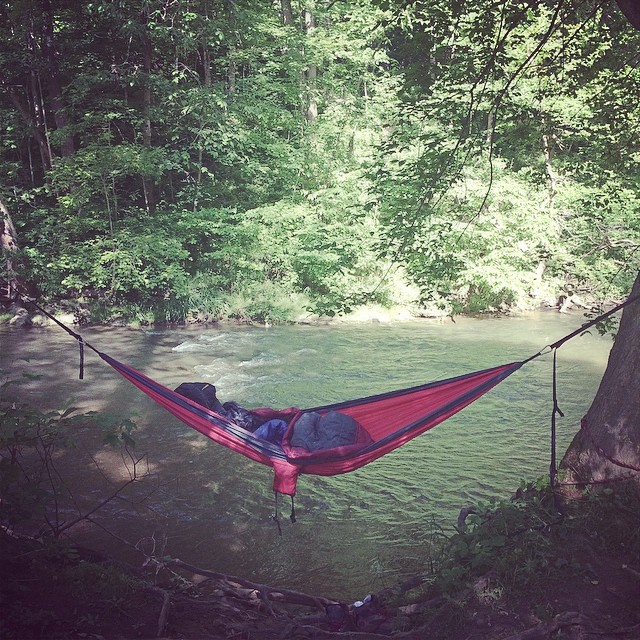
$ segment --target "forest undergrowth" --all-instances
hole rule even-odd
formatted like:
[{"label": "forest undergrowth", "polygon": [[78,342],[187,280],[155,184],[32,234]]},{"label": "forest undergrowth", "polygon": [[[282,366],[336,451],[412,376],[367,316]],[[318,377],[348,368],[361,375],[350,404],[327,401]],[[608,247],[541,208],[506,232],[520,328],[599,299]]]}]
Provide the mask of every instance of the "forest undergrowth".
[{"label": "forest undergrowth", "polygon": [[3,576],[1,598],[3,609],[0,636],[6,640],[51,640],[77,638],[116,640],[156,637],[189,640],[224,638],[267,640],[278,638],[426,638],[434,640],[519,640],[590,637],[631,639],[640,637],[640,532],[637,527],[640,502],[632,487],[616,486],[564,500],[561,514],[550,490],[526,485],[509,499],[462,514],[455,533],[444,541],[444,558],[432,569],[408,578],[404,583],[373,594],[362,602],[350,603],[332,599],[329,594],[309,594],[216,573],[215,569],[190,566],[175,558],[147,558],[142,567],[127,566],[79,546],[14,537],[6,527],[0,537]]}]

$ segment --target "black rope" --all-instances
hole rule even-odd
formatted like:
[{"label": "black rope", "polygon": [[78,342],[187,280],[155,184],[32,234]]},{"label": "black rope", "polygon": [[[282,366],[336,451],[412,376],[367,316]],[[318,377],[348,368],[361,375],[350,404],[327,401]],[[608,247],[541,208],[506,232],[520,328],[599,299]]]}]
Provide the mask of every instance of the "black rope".
[{"label": "black rope", "polygon": [[291,499],[291,510],[290,519],[292,523],[295,523],[296,521],[295,506],[294,501],[294,497],[292,494]]},{"label": "black rope", "polygon": [[29,298],[22,297],[23,302],[31,305],[65,331],[77,341],[79,346],[79,379],[84,379],[84,350],[85,346],[93,350],[96,354],[100,355],[100,351],[84,340],[83,336],[82,336],[57,319],[57,318],[35,302]]},{"label": "black rope", "polygon": [[279,536],[282,536],[282,530],[278,514],[278,492],[274,491],[275,504],[275,508],[274,513],[272,516],[272,518],[275,522],[277,526],[278,530]]},{"label": "black rope", "polygon": [[558,403],[557,388],[557,349],[554,349],[553,366],[553,407],[551,419],[551,424],[550,485],[552,492],[555,507],[559,514],[564,514],[564,508],[555,489],[558,484],[557,480],[556,439],[556,416],[564,417],[564,414],[560,408]]},{"label": "black rope", "polygon": [[559,407],[557,393],[557,350],[554,350],[553,365],[553,407],[551,419],[551,449],[550,472],[550,480],[552,489],[555,489],[557,476],[556,453],[556,416],[564,417],[563,413]]},{"label": "black rope", "polygon": [[527,363],[560,347],[566,342],[574,337],[583,333],[591,327],[630,304],[640,299],[640,294],[631,296],[621,303],[617,305],[608,311],[583,324],[578,328],[550,345],[546,346],[538,352],[523,360],[522,365]]},{"label": "black rope", "polygon": [[78,340],[80,356],[79,369],[79,379],[83,380],[84,376],[84,340],[80,337]]},{"label": "black rope", "polygon": [[551,349],[556,349],[563,345],[567,341],[580,334],[609,316],[612,315],[626,306],[640,299],[640,294],[633,296],[631,296],[621,303],[617,305],[608,311],[585,323],[577,329],[550,345],[549,345]]}]

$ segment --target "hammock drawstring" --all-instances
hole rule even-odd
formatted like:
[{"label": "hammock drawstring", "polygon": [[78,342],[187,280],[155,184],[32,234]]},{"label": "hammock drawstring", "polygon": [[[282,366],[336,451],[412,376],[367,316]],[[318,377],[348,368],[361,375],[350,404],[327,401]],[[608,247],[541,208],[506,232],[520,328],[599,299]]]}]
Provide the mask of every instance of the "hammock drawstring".
[{"label": "hammock drawstring", "polygon": [[291,510],[290,519],[292,523],[295,523],[296,521],[295,506],[294,501],[294,497],[292,494],[291,499]]},{"label": "hammock drawstring", "polygon": [[[278,513],[278,492],[274,491],[275,506],[274,513],[271,517],[276,523],[278,530],[280,536],[282,536],[282,530]],[[290,519],[292,523],[296,522],[295,506],[294,501],[294,497],[295,496],[291,495],[291,508]]]},{"label": "hammock drawstring", "polygon": [[278,492],[274,491],[275,507],[273,516],[272,517],[276,524],[278,529],[279,536],[282,536],[282,530],[279,519],[278,512]]}]

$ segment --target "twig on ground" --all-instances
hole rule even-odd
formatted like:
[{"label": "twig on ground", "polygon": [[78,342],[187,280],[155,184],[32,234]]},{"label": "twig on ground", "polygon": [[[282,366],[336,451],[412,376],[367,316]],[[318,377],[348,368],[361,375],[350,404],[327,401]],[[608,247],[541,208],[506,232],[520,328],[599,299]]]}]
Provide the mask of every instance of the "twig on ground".
[{"label": "twig on ground", "polygon": [[637,578],[640,579],[640,572],[625,564],[623,564],[621,568]]},{"label": "twig on ground", "polygon": [[517,634],[508,637],[504,640],[542,640],[549,637],[564,627],[580,625],[584,623],[585,619],[583,615],[577,612],[565,612],[556,615],[550,623],[541,623],[532,628],[526,630]]},{"label": "twig on ground", "polygon": [[168,592],[160,588],[155,586],[151,586],[150,589],[154,592],[159,594],[162,598],[162,605],[158,620],[158,624],[157,637],[159,638],[163,635],[166,625],[168,617],[170,601],[170,596]]}]

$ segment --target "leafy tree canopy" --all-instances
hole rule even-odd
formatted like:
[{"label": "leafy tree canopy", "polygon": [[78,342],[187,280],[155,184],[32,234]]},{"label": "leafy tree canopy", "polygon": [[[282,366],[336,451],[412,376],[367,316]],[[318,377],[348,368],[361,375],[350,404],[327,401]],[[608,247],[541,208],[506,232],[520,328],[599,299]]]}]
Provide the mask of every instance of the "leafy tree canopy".
[{"label": "leafy tree canopy", "polygon": [[220,316],[289,319],[304,310],[335,314],[365,302],[440,306],[450,311],[478,311],[535,305],[573,291],[586,299],[605,300],[626,294],[640,265],[638,66],[639,36],[615,3],[541,2],[391,2],[379,0],[302,4],[192,0],[168,5],[157,0],[77,3],[61,0],[0,0],[0,130],[0,195],[10,209],[19,241],[22,280],[49,298],[85,296],[97,318],[117,310],[145,321]]}]

